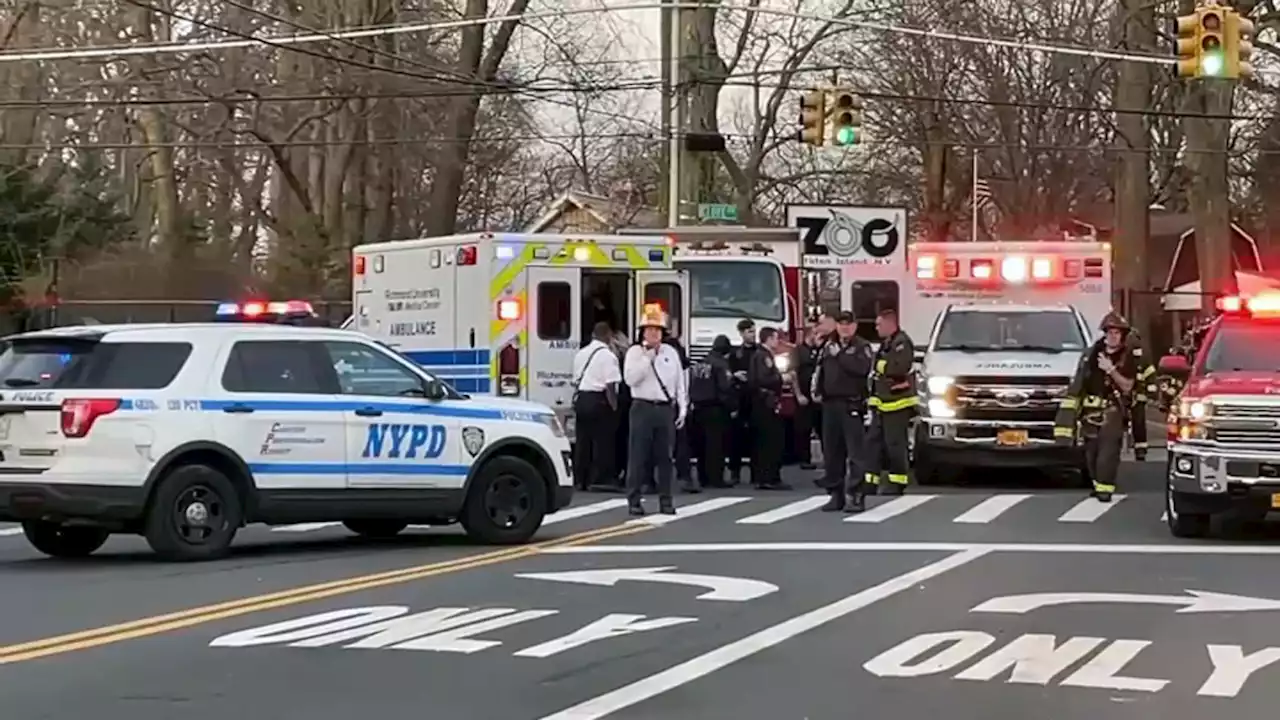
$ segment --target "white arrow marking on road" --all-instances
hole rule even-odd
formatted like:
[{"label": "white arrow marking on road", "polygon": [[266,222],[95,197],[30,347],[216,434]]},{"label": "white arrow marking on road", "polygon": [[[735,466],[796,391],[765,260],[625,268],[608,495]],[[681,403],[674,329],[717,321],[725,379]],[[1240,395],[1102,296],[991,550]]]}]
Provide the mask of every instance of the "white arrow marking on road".
[{"label": "white arrow marking on road", "polygon": [[696,597],[700,600],[712,600],[743,603],[778,591],[778,586],[758,580],[723,576],[672,573],[674,566],[667,567],[627,568],[541,573],[530,573],[516,574],[518,578],[533,579],[611,587],[624,580],[672,584],[708,588],[710,591]]},{"label": "white arrow marking on road", "polygon": [[1260,598],[1205,591],[1187,590],[1188,596],[1115,593],[1044,593],[1006,596],[993,598],[974,607],[970,612],[1023,614],[1044,607],[1081,603],[1153,604],[1182,606],[1177,613],[1190,613],[1234,612],[1280,610],[1280,601],[1267,598]]}]

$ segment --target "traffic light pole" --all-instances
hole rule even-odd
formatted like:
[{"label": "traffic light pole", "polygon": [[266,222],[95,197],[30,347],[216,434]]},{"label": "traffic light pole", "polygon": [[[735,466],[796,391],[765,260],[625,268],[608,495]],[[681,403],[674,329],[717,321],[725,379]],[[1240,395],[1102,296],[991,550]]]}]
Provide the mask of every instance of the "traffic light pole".
[{"label": "traffic light pole", "polygon": [[681,206],[682,144],[684,124],[684,90],[681,84],[682,56],[682,11],[671,1],[664,12],[668,14],[669,31],[667,63],[669,67],[668,83],[671,87],[665,110],[669,132],[667,183],[667,226],[673,228],[679,226]]}]

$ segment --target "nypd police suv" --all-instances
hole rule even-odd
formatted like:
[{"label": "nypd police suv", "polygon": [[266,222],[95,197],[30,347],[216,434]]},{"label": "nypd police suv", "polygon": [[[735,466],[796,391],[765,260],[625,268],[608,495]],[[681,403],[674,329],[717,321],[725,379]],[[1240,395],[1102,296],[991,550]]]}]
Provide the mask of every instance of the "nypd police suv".
[{"label": "nypd police suv", "polygon": [[20,521],[30,544],[50,556],[85,556],[99,548],[112,533],[142,534],[157,553],[170,560],[198,560],[224,556],[238,529],[249,523],[277,524],[340,521],[360,536],[390,537],[412,524],[461,524],[471,538],[488,543],[524,543],[534,535],[546,515],[569,505],[572,493],[570,450],[563,428],[549,408],[521,400],[465,396],[394,351],[362,335],[344,330],[276,324],[211,323],[69,327],[15,335],[0,358],[0,521]]}]

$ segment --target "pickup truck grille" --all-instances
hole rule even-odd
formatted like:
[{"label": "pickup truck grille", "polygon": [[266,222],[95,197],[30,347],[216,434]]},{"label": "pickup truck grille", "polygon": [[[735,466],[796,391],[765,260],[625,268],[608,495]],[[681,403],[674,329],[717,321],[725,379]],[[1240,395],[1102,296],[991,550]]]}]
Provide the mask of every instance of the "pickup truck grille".
[{"label": "pickup truck grille", "polygon": [[1251,419],[1265,419],[1280,420],[1280,405],[1274,406],[1250,405],[1215,405],[1214,410],[1215,417]]},{"label": "pickup truck grille", "polygon": [[1059,406],[1059,400],[1066,392],[1070,379],[1063,377],[986,377],[958,377],[952,389],[952,403],[956,407],[958,419],[1021,422],[1053,422]]},{"label": "pickup truck grille", "polygon": [[1212,436],[1216,442],[1226,445],[1280,445],[1280,406],[1233,404],[1219,404],[1214,406],[1213,415],[1211,420]]}]

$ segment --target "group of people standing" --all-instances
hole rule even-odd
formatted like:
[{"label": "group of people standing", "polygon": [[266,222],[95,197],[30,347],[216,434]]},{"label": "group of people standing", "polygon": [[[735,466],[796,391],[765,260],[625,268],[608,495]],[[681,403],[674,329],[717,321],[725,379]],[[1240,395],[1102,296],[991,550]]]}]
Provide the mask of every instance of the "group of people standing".
[{"label": "group of people standing", "polygon": [[[580,490],[624,490],[617,470],[622,467],[630,514],[645,515],[643,499],[646,489],[658,494],[658,513],[675,514],[672,487],[677,479],[686,492],[739,485],[744,457],[749,460],[751,485],[760,490],[790,490],[780,475],[786,434],[781,405],[785,388],[790,384],[799,404],[796,420],[802,459],[807,459],[811,433],[817,430],[824,454],[824,475],[818,482],[832,497],[823,510],[860,512],[869,493],[900,494],[908,484],[908,432],[917,404],[911,339],[899,329],[894,311],[880,313],[875,323],[882,342],[878,350],[857,335],[853,314],[827,315],[807,332],[804,345],[796,348],[786,371],[777,361],[783,351],[781,332],[769,326],[758,331],[750,319],[738,323],[739,344],[734,346],[726,336],[717,336],[708,355],[691,364],[660,307],[646,305],[637,342],[618,354],[610,327],[602,322],[593,329],[593,339],[576,354],[573,371],[576,415],[575,482]],[[626,444],[616,443],[620,426]]]}]

